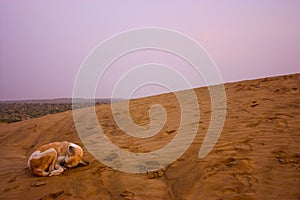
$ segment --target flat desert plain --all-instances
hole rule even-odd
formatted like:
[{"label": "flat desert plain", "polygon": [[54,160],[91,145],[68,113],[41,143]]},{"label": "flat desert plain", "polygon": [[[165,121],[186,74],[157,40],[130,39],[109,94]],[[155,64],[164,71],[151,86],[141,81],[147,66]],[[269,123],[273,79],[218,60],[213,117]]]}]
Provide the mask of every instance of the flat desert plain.
[{"label": "flat desert plain", "polygon": [[[86,149],[79,136],[75,127],[72,111],[47,115],[42,117],[9,124],[1,124],[0,129],[0,199],[144,199],[250,199],[300,199],[300,74],[282,76],[225,84],[227,100],[227,113],[224,127],[218,141],[210,153],[202,159],[198,158],[198,153],[208,129],[211,117],[211,101],[207,87],[194,89],[198,98],[200,119],[197,133],[193,142],[180,158],[163,169],[146,173],[129,173],[116,170],[109,167],[99,161]],[[165,125],[156,135],[149,138],[137,138],[129,136],[118,127],[113,117],[110,104],[96,105],[96,111],[99,123],[105,134],[114,144],[125,150],[140,153],[148,152],[162,148],[175,138],[180,122],[180,106],[174,93],[130,100],[130,113],[134,122],[142,127],[150,123],[148,111],[153,104],[162,104],[167,112],[167,119]],[[27,167],[27,159],[33,151],[42,145],[51,142],[69,140],[82,146],[85,152],[84,158],[90,162],[90,166],[78,167],[65,171],[62,175],[53,177],[34,177]]]}]

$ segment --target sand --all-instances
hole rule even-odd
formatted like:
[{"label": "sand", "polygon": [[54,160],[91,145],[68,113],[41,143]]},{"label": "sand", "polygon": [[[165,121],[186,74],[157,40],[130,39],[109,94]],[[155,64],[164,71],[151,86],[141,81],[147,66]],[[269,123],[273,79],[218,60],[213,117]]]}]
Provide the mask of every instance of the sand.
[{"label": "sand", "polygon": [[[198,154],[209,124],[211,115],[211,104],[207,88],[194,89],[199,99],[200,111],[200,118],[198,131],[193,143],[183,155],[164,169],[146,173],[127,173],[112,169],[97,160],[87,151],[76,132],[71,111],[49,115],[43,117],[10,124],[0,124],[0,159],[1,163],[0,172],[0,199],[150,199],[300,199],[300,193],[300,74],[281,76],[226,84],[227,106],[227,114],[225,123],[221,136],[212,151],[204,159],[199,159]],[[167,122],[161,131],[154,137],[143,139],[133,138],[127,135],[117,126],[112,117],[110,105],[96,105],[98,119],[105,133],[113,143],[124,149],[134,152],[149,152],[163,147],[174,138],[178,129],[180,120],[180,111],[178,103],[173,93],[155,96],[130,101],[130,110],[134,121],[140,125],[147,125],[150,121],[148,114],[149,106],[158,103],[164,105],[168,115]],[[84,157],[90,162],[89,166],[79,167],[65,171],[62,175],[54,177],[34,177],[27,167],[27,159],[34,150],[44,144],[51,142],[65,140],[77,143],[83,147],[85,151]]]}]

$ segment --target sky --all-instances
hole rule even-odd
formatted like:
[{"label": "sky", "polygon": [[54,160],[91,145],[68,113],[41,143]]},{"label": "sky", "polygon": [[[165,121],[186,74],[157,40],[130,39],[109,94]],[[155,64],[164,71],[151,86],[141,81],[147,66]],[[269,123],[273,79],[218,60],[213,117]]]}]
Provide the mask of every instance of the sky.
[{"label": "sky", "polygon": [[[193,39],[203,46],[217,66],[224,83],[300,72],[300,0],[255,0],[251,1],[239,0],[218,1],[214,0],[164,1],[149,1],[129,0],[125,1],[107,0],[96,1],[60,0],[43,1],[33,0],[21,1],[1,0],[0,5],[0,100],[33,99],[64,98],[72,97],[73,86],[78,72],[82,63],[96,46],[110,37],[124,31],[144,27],[155,27],[171,29],[184,34]],[[110,98],[117,80],[128,71],[138,65],[152,62],[165,64],[175,69],[189,80],[194,88],[205,85],[205,77],[199,77],[191,70],[191,66],[180,58],[167,52],[152,50],[146,50],[130,53],[113,63],[99,82],[96,93],[96,98]],[[131,96],[136,97],[149,96],[160,93],[168,92],[168,88],[155,85],[147,85],[139,87]]]}]

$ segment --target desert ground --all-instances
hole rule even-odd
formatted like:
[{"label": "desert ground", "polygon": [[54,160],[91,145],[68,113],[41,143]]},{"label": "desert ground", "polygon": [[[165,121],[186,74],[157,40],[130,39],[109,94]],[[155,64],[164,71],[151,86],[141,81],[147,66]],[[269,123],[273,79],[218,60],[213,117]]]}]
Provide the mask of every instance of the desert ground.
[{"label": "desert ground", "polygon": [[[0,199],[144,199],[244,199],[300,199],[300,74],[282,76],[225,84],[227,100],[227,112],[226,119],[221,136],[211,152],[205,158],[199,159],[198,154],[209,125],[211,114],[211,103],[207,87],[194,89],[198,98],[200,118],[197,134],[192,144],[182,156],[165,168],[157,171],[145,173],[127,173],[110,168],[96,159],[84,146],[77,133],[73,119],[72,110],[56,114],[52,114],[37,118],[9,124],[0,124],[0,159],[1,163],[0,172]],[[125,150],[135,152],[148,152],[161,148],[173,139],[178,129],[181,114],[179,104],[174,93],[130,100],[130,112],[133,119],[136,123],[142,126],[149,124],[150,120],[148,113],[149,107],[154,104],[162,104],[167,112],[167,121],[159,133],[153,137],[141,139],[128,136],[118,127],[113,118],[110,104],[97,105],[96,109],[99,123],[107,137],[116,145]],[[85,152],[84,158],[91,163],[87,166],[82,166],[67,170],[59,176],[49,177],[35,177],[27,167],[27,159],[33,151],[42,145],[51,142],[69,140],[81,145]]]}]

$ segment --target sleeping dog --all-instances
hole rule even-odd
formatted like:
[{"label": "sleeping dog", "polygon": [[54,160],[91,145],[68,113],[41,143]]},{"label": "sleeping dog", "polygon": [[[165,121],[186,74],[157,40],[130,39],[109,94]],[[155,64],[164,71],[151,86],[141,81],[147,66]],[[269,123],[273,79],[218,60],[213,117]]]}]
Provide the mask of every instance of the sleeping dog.
[{"label": "sleeping dog", "polygon": [[82,160],[83,155],[83,151],[81,147],[76,144],[66,141],[63,142],[57,142],[51,143],[44,145],[37,150],[32,153],[28,160],[28,166],[33,173],[38,176],[49,176],[60,175],[65,169],[74,167],[80,164],[84,165],[88,165],[88,162]]}]

